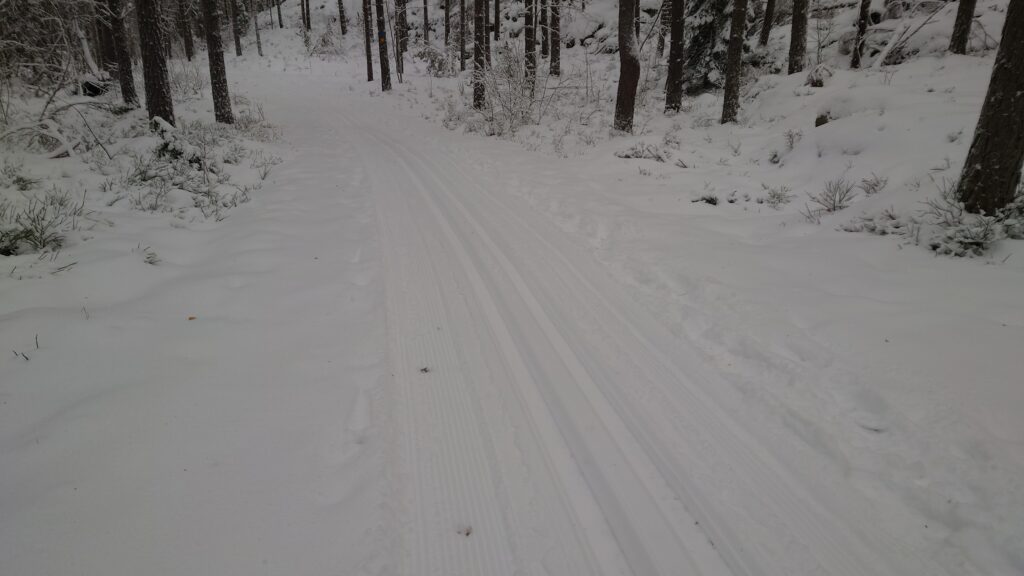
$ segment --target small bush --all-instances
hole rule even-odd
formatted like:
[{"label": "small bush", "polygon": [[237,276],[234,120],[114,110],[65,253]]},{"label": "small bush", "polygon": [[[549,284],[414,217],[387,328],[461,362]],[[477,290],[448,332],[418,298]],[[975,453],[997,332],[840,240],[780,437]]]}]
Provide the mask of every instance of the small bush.
[{"label": "small bush", "polygon": [[628,159],[648,159],[663,163],[667,161],[668,155],[657,146],[647,144],[643,141],[639,141],[632,146],[626,149],[614,152],[616,157]]},{"label": "small bush", "polygon": [[778,210],[781,206],[789,203],[794,197],[789,187],[783,185],[776,188],[772,188],[762,184],[763,188],[768,191],[763,202],[773,209]]},{"label": "small bush", "polygon": [[718,197],[713,194],[704,194],[691,202],[698,203],[702,202],[714,206],[718,205],[719,201]]},{"label": "small bush", "polygon": [[839,177],[826,183],[825,189],[816,194],[807,194],[812,204],[805,207],[804,216],[813,223],[819,223],[822,215],[826,213],[834,213],[847,208],[856,197],[855,184],[850,182],[844,177]]},{"label": "small bush", "polygon": [[862,179],[860,183],[857,187],[867,196],[871,196],[883,190],[888,185],[888,179],[872,173],[870,177]]},{"label": "small bush", "polygon": [[0,255],[8,256],[28,252],[54,251],[60,249],[64,244],[66,232],[77,228],[78,220],[84,212],[84,197],[81,203],[75,203],[68,192],[54,186],[41,197],[35,196],[29,197],[24,205],[19,206],[7,201],[0,203]]}]

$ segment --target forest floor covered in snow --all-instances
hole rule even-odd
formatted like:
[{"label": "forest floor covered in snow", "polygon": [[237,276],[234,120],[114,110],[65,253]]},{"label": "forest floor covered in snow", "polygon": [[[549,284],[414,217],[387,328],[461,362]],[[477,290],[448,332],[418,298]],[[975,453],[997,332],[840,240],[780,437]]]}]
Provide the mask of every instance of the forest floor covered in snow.
[{"label": "forest floor covered in snow", "polygon": [[[657,71],[647,73],[635,135],[610,133],[617,55],[565,49],[562,81],[549,81],[540,122],[511,129],[467,108],[468,76],[431,77],[424,62],[407,60],[405,77],[389,94],[367,81],[358,30],[334,54],[308,54],[296,26],[264,32],[265,59],[251,46],[227,64],[237,111],[247,119],[231,130],[214,129],[209,89],[194,80],[207,64],[175,61],[180,146],[211,159],[199,173],[156,160],[141,110],[116,117],[88,116],[109,146],[59,160],[5,147],[3,197],[22,209],[30,196],[65,211],[60,249],[0,257],[0,351],[0,433],[0,564],[12,574],[637,574],[1018,574],[1024,572],[1024,391],[1020,353],[1024,348],[1024,242],[1003,238],[975,257],[951,257],[928,209],[962,167],[990,72],[992,52],[954,57],[933,52],[942,35],[922,33],[916,57],[896,66],[854,72],[837,65],[823,87],[805,86],[806,74],[764,76],[747,84],[740,124],[719,126],[720,95],[689,98],[679,115],[663,116]],[[827,213],[813,199],[829,186],[851,187],[847,208]],[[987,27],[998,27],[1001,2],[981,2]]]}]

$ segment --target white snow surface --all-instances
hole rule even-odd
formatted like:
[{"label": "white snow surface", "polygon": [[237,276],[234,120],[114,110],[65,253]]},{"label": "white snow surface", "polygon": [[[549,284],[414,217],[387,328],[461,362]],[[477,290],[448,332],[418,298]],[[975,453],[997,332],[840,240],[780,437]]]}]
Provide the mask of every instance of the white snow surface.
[{"label": "white snow surface", "polygon": [[[357,38],[341,58],[305,58],[295,29],[263,30],[268,57],[228,58],[232,90],[260,102],[283,133],[283,162],[256,193],[221,222],[174,223],[164,215],[116,211],[102,215],[115,223],[65,246],[66,272],[0,273],[0,349],[24,354],[0,355],[0,573],[15,575],[599,575],[1007,575],[1024,573],[1024,312],[1022,243],[1006,240],[986,259],[939,258],[911,241],[838,231],[854,215],[890,209],[909,214],[935,192],[930,180],[957,175],[984,95],[992,55],[921,57],[889,72],[841,70],[821,90],[803,87],[804,75],[766,77],[749,87],[741,125],[708,125],[721,99],[701,96],[676,118],[660,118],[656,103],[640,111],[640,135],[608,138],[609,106],[584,127],[559,114],[508,141],[445,129],[440,122],[460,80],[425,78],[416,62],[390,95],[368,82]],[[809,193],[841,174],[857,181],[873,173],[889,178],[886,189],[812,225],[797,213]],[[665,149],[687,168],[613,155],[640,140],[660,144],[670,135],[681,143]],[[790,186],[794,201],[777,211],[759,203],[763,186]],[[562,125],[594,143],[555,150],[550,143]],[[148,266],[137,251],[151,246],[162,261]],[[785,130],[802,131],[792,151],[786,149]],[[593,68],[615,76],[611,54]],[[581,62],[579,52],[566,51],[566,70]],[[717,207],[691,200],[716,193]],[[24,270],[36,256],[10,257]],[[64,161],[30,161],[40,171]],[[213,117],[205,99],[193,112]],[[822,110],[834,119],[814,129]]]}]

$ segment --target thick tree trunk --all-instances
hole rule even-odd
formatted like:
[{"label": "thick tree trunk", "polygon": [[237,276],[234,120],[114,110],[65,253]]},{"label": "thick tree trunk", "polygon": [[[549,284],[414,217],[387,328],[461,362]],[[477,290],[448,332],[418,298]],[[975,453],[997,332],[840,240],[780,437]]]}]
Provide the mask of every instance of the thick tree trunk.
[{"label": "thick tree trunk", "polygon": [[300,0],[304,6],[304,25],[306,30],[309,31],[311,30],[311,9],[310,0]]},{"label": "thick tree trunk", "polygon": [[460,70],[465,72],[467,59],[466,40],[466,8],[465,4],[466,0],[459,0],[459,39],[460,65]]},{"label": "thick tree trunk", "polygon": [[374,78],[373,77],[372,44],[372,29],[373,31],[371,11],[372,12],[370,0],[363,0],[363,18],[364,38],[366,62],[367,74],[367,81],[372,82]]},{"label": "thick tree trunk", "polygon": [[244,1],[248,1],[250,13],[253,23],[254,31],[257,43],[258,54],[261,58],[264,56],[262,46],[261,38],[258,21],[258,14],[255,7],[255,0],[242,0]]},{"label": "thick tree trunk", "polygon": [[159,117],[173,125],[175,121],[169,83],[167,64],[163,50],[163,32],[161,28],[161,15],[158,0],[136,0],[136,10],[143,64],[144,80],[146,92],[146,107],[149,118]]},{"label": "thick tree trunk", "polygon": [[1024,72],[1024,0],[1010,0],[990,82],[979,120],[957,189],[957,196],[969,212],[991,215],[1014,200],[1019,190],[1021,171],[1024,166]]},{"label": "thick tree trunk", "polygon": [[500,40],[501,18],[501,4],[500,0],[494,0],[493,25],[493,39],[496,41]]},{"label": "thick tree trunk", "polygon": [[635,6],[638,0],[619,0],[618,21],[618,32],[620,71],[615,108],[614,129],[624,132],[631,132],[633,127],[633,121],[637,88],[640,75],[640,66],[638,50],[638,42],[634,27],[636,10]]},{"label": "thick tree trunk", "polygon": [[425,45],[429,46],[429,34],[430,30],[429,19],[429,12],[428,14],[429,6],[429,0],[423,0],[423,41]]},{"label": "thick tree trunk", "polygon": [[194,44],[190,21],[190,16],[188,12],[188,7],[187,0],[179,0],[179,9],[178,20],[180,33],[183,41],[186,57],[188,61],[192,61],[194,54]]},{"label": "thick tree trunk", "polygon": [[391,91],[391,82],[387,44],[385,9],[383,0],[376,0],[376,14],[380,65],[381,85],[382,91]]},{"label": "thick tree trunk", "polygon": [[971,27],[974,17],[976,6],[976,0],[960,0],[950,43],[949,50],[956,54],[966,54],[969,40]]},{"label": "thick tree trunk", "polygon": [[284,29],[281,7],[282,0],[275,0],[276,4],[277,17],[279,26],[279,29]]},{"label": "thick tree trunk", "polygon": [[450,41],[450,29],[451,7],[451,0],[444,0],[444,42],[446,49],[446,54]]},{"label": "thick tree trunk", "polygon": [[790,41],[788,73],[793,74],[802,71],[805,65],[808,18],[808,0],[794,0],[792,10],[791,38]]},{"label": "thick tree trunk", "polygon": [[339,18],[339,23],[342,36],[347,35],[348,23],[343,0],[338,0]]},{"label": "thick tree trunk", "polygon": [[484,22],[483,32],[484,36],[484,50],[486,65],[489,68],[491,64],[491,52],[490,27],[490,4],[489,0],[483,0]]},{"label": "thick tree trunk", "polygon": [[536,0],[526,0],[525,12],[524,33],[525,65],[525,70],[526,82],[531,92],[535,81],[536,71],[536,39],[535,10]]},{"label": "thick tree trunk", "polygon": [[132,64],[124,18],[124,9],[123,0],[107,0],[107,6],[111,14],[109,23],[116,61],[117,76],[125,104],[132,107],[138,106],[139,102],[134,83]]},{"label": "thick tree trunk", "polygon": [[474,48],[473,103],[474,109],[480,110],[485,107],[485,89],[484,78],[486,65],[485,54],[485,45],[487,33],[485,27],[485,17],[486,5],[484,0],[474,0]]},{"label": "thick tree trunk", "polygon": [[[408,32],[409,28],[407,18],[407,0],[395,0],[395,31],[396,61],[399,61],[407,51],[408,39]],[[396,65],[400,68],[401,64]],[[401,70],[397,71],[401,74]]]},{"label": "thick tree trunk", "polygon": [[775,18],[776,0],[767,0],[763,16],[758,45],[762,46],[766,46],[769,41]]},{"label": "thick tree trunk", "polygon": [[863,46],[868,26],[871,0],[861,0],[857,24],[857,30],[851,58],[851,68],[856,69],[860,68],[862,64],[862,60]]},{"label": "thick tree trunk", "polygon": [[540,26],[539,24],[541,35],[541,57],[549,57],[549,35],[548,12],[548,0],[540,0]]},{"label": "thick tree trunk", "polygon": [[560,0],[550,0],[550,13],[549,17],[551,30],[550,45],[550,51],[549,74],[552,76],[560,76],[560,51],[561,47],[560,28]]},{"label": "thick tree trunk", "polygon": [[212,91],[216,122],[230,124],[234,123],[225,69],[220,23],[219,5],[217,0],[201,0],[209,64]]},{"label": "thick tree trunk", "polygon": [[746,16],[747,8],[747,0],[734,0],[731,21],[729,43],[726,62],[726,76],[724,94],[723,110],[721,120],[722,124],[736,121],[739,108],[739,94],[742,75],[742,54],[745,37]]},{"label": "thick tree trunk", "polygon": [[685,57],[685,14],[686,8],[684,0],[672,0],[671,5],[672,10],[668,66],[666,85],[666,112],[676,112],[680,110],[683,91],[683,68]]}]

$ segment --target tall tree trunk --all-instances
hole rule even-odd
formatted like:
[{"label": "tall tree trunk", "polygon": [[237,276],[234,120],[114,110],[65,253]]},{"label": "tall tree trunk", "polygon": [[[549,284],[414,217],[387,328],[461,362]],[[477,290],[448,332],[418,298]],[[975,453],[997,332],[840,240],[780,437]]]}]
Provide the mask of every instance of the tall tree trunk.
[{"label": "tall tree trunk", "polygon": [[194,45],[187,0],[179,0],[179,9],[178,20],[180,33],[182,37],[184,45],[186,57],[188,61],[192,61],[194,54]]},{"label": "tall tree trunk", "polygon": [[638,42],[634,27],[636,11],[635,7],[638,0],[619,0],[618,19],[618,34],[620,70],[615,109],[614,124],[615,129],[624,132],[632,132],[637,88],[640,75],[640,66],[638,50]]},{"label": "tall tree trunk", "polygon": [[284,29],[281,7],[282,0],[275,0],[276,6],[277,16],[279,27],[279,29]]},{"label": "tall tree trunk", "polygon": [[793,74],[802,71],[805,65],[807,36],[808,16],[808,0],[794,0],[792,8],[792,17],[788,72],[789,74]]},{"label": "tall tree trunk", "polygon": [[423,0],[423,41],[425,46],[429,46],[429,33],[430,29],[429,22],[429,0]]},{"label": "tall tree trunk", "polygon": [[969,212],[992,215],[1015,199],[1024,165],[1024,69],[1024,0],[1010,0],[990,82],[971,146],[957,188],[957,197]]},{"label": "tall tree trunk", "polygon": [[493,25],[493,38],[496,42],[500,40],[501,18],[501,4],[500,0],[494,0]]},{"label": "tall tree trunk", "polygon": [[550,51],[549,74],[552,76],[560,76],[560,51],[561,47],[560,28],[560,0],[550,0],[550,12],[549,17],[551,29],[550,34]]},{"label": "tall tree trunk", "polygon": [[372,33],[373,29],[372,22],[372,10],[370,0],[363,0],[363,18],[364,38],[366,62],[367,74],[367,81],[372,83],[373,79],[372,45]]},{"label": "tall tree trunk", "polygon": [[483,13],[484,23],[483,31],[484,37],[484,49],[486,65],[489,68],[491,64],[491,54],[490,25],[490,0],[483,0],[483,7],[484,15]]},{"label": "tall tree trunk", "polygon": [[635,36],[639,39],[640,33],[640,4],[639,0],[634,1],[634,12],[633,19],[635,31]]},{"label": "tall tree trunk", "polygon": [[239,11],[235,0],[224,0],[225,4],[228,8],[228,15],[231,20],[236,56],[242,56],[241,35],[241,30],[237,12]]},{"label": "tall tree trunk", "polygon": [[347,35],[348,23],[343,0],[338,0],[339,18],[339,22],[342,36]]},{"label": "tall tree trunk", "polygon": [[960,0],[950,43],[949,49],[952,53],[959,54],[966,54],[969,40],[971,27],[976,7],[976,0]]},{"label": "tall tree trunk", "polygon": [[857,24],[857,30],[851,58],[851,68],[856,69],[860,68],[862,64],[862,60],[863,46],[868,26],[871,0],[861,0]]},{"label": "tall tree trunk", "polygon": [[734,0],[730,31],[730,38],[727,55],[726,74],[723,108],[721,120],[722,124],[736,121],[739,108],[739,94],[742,75],[742,53],[745,37],[745,33],[747,6],[747,0]]},{"label": "tall tree trunk", "polygon": [[486,65],[485,54],[485,45],[487,33],[485,27],[485,19],[486,5],[484,0],[474,0],[474,58],[473,91],[473,109],[482,110],[485,105],[485,89],[484,78]]},{"label": "tall tree trunk", "polygon": [[659,28],[655,53],[654,62],[655,66],[662,61],[666,44],[666,39],[670,31],[670,26],[671,0],[663,0],[658,18],[659,22],[658,24]]},{"label": "tall tree trunk", "polygon": [[299,0],[300,8],[300,13],[301,27],[305,28],[306,24],[306,5],[305,0]]},{"label": "tall tree trunk", "polygon": [[459,10],[459,41],[460,63],[460,70],[465,72],[466,68],[467,55],[466,44],[466,15],[465,4],[466,0],[459,0],[460,5]]},{"label": "tall tree trunk", "polygon": [[526,5],[525,10],[524,34],[525,64],[525,70],[526,82],[531,92],[535,81],[536,71],[536,41],[535,8],[536,0],[525,0]]},{"label": "tall tree trunk", "polygon": [[175,121],[169,83],[167,64],[163,50],[163,32],[161,28],[161,14],[158,0],[136,0],[136,12],[140,39],[146,95],[146,107],[149,118],[159,117],[173,125]]},{"label": "tall tree trunk", "polygon": [[391,80],[387,47],[386,20],[385,9],[383,0],[376,0],[376,15],[378,35],[378,42],[380,66],[381,84],[382,91],[391,91]]},{"label": "tall tree trunk", "polygon": [[672,10],[668,66],[666,84],[666,112],[676,112],[680,110],[683,91],[683,66],[685,58],[685,12],[686,8],[684,0],[672,0],[671,5]]},{"label": "tall tree trunk", "polygon": [[451,0],[444,0],[444,42],[447,54],[450,41],[450,29],[451,7]]},{"label": "tall tree trunk", "polygon": [[304,2],[305,8],[305,29],[310,32],[311,28],[311,7],[310,0],[299,0]]},{"label": "tall tree trunk", "polygon": [[217,0],[201,0],[202,9],[209,64],[212,91],[216,122],[230,124],[234,123],[225,69],[220,23],[219,5]]},{"label": "tall tree trunk", "polygon": [[767,0],[763,16],[758,45],[762,46],[766,46],[769,41],[775,18],[776,0]]},{"label": "tall tree trunk", "polygon": [[124,9],[123,0],[107,0],[107,6],[111,14],[109,23],[112,41],[116,58],[117,76],[125,104],[131,107],[138,107],[139,101],[134,82],[132,64],[124,18]]},{"label": "tall tree trunk", "polygon": [[[407,0],[395,0],[396,8],[396,27],[395,34],[397,35],[396,42],[396,60],[400,60],[408,50],[408,45],[409,27],[407,15]],[[401,63],[397,65],[401,68]]]},{"label": "tall tree trunk", "polygon": [[548,12],[548,0],[540,0],[540,24],[539,26],[541,34],[541,57],[549,57],[549,35]]},{"label": "tall tree trunk", "polygon": [[254,31],[257,43],[258,54],[261,58],[264,56],[262,46],[261,38],[258,21],[258,14],[255,7],[255,0],[242,0],[244,1],[248,1],[251,16],[253,23]]}]

